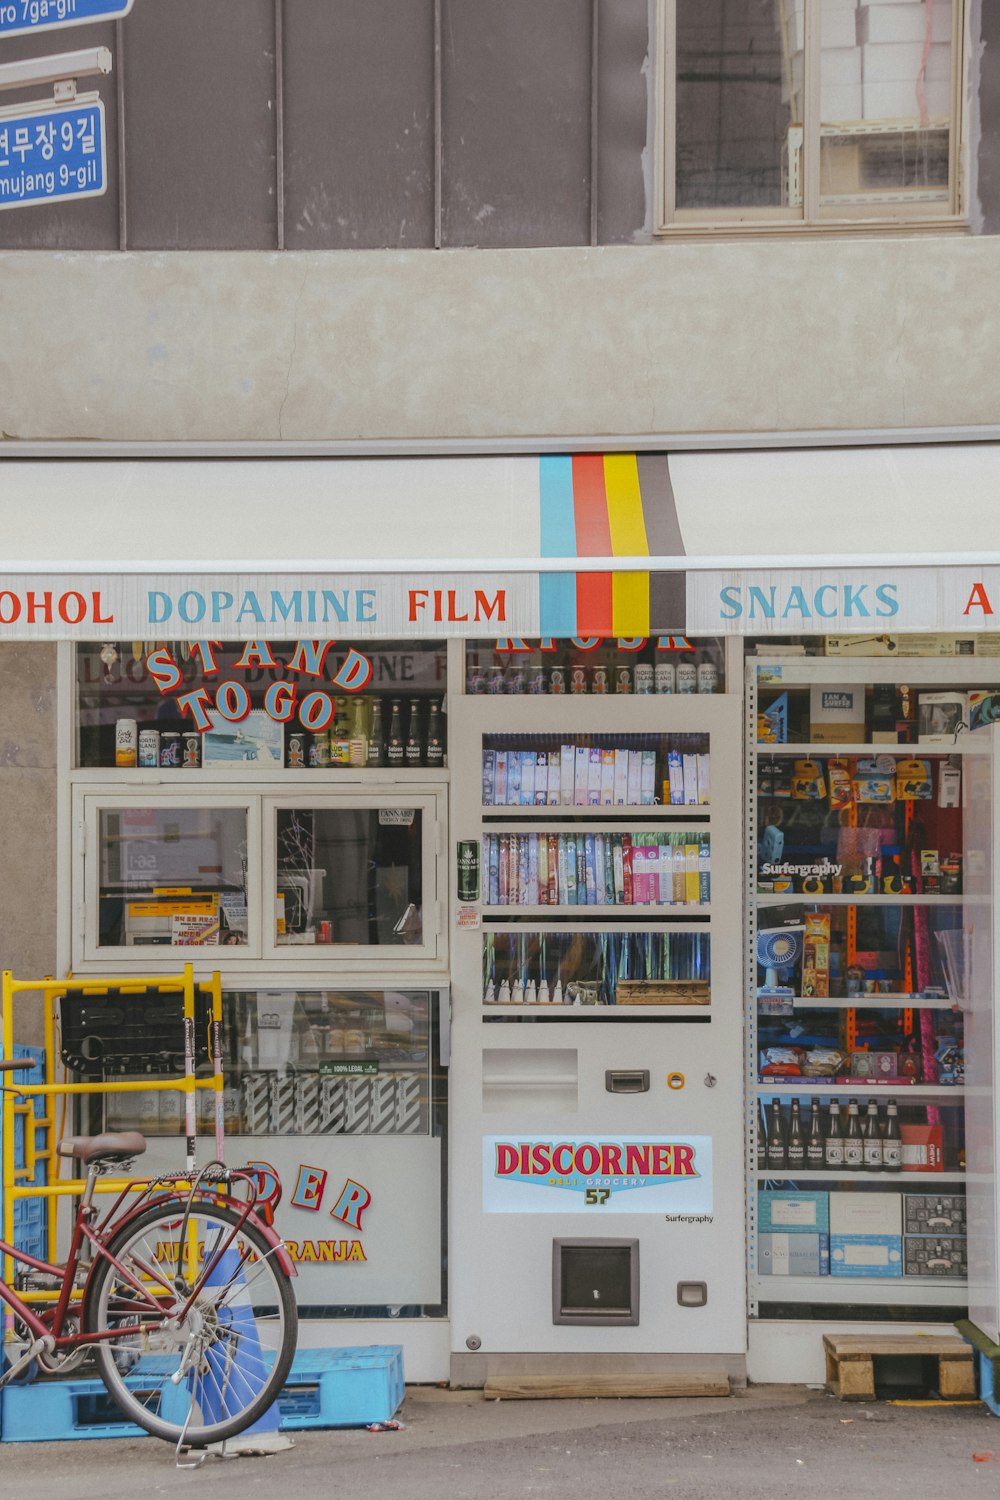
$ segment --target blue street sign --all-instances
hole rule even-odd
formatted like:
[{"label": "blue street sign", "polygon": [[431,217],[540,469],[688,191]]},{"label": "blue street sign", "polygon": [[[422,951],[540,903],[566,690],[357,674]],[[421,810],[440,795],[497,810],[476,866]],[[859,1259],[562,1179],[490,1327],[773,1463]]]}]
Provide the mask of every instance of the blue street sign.
[{"label": "blue street sign", "polygon": [[106,20],[121,19],[131,8],[134,0],[0,0],[0,39],[28,32],[36,32]]},{"label": "blue street sign", "polygon": [[22,106],[0,112],[0,209],[103,195],[107,186],[104,104],[95,94],[64,104]]}]

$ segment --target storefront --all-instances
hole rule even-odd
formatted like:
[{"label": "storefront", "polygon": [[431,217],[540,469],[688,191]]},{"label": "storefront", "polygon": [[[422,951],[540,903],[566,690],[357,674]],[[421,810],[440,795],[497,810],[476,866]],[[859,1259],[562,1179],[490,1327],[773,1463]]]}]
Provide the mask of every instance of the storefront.
[{"label": "storefront", "polygon": [[[762,1379],[812,1378],[812,1316],[863,1323],[888,1306],[907,1327],[949,1319],[965,1304],[959,1252],[901,1275],[908,1199],[963,1196],[961,1031],[947,933],[962,930],[962,743],[953,725],[931,747],[920,719],[928,694],[989,690],[990,621],[1000,590],[989,567],[900,557],[901,515],[926,537],[939,461],[967,498],[948,551],[970,545],[992,493],[982,456],[898,453],[533,458],[5,464],[21,502],[0,597],[0,639],[59,641],[58,970],[122,978],[186,958],[223,975],[227,1150],[283,1180],[279,1223],[297,1258],[307,1342],[403,1342],[408,1379],[480,1383],[490,1369],[566,1369],[581,1358],[639,1370],[692,1369],[743,1378]],[[805,1167],[790,1155],[792,1098],[830,1134],[830,1107],[874,1090],[931,1154],[902,1189],[884,1160],[860,1185],[841,1160]],[[82,1078],[164,1077],[172,1049],[118,997],[63,1025],[63,1060]],[[144,1129],[155,1164],[174,1164],[182,1124],[175,1094],[110,1093],[106,1123]],[[860,1204],[885,1216],[885,1267],[849,1257],[847,1274],[827,1275],[834,1233],[832,1217]],[[802,544],[829,496],[839,551]],[[759,1104],[777,1097],[780,1123],[757,1158]],[[896,1059],[891,1084],[866,1074],[862,1054]],[[97,493],[109,527],[98,536],[85,521]],[[757,952],[776,933],[783,961]],[[866,800],[880,776],[893,795]]]}]

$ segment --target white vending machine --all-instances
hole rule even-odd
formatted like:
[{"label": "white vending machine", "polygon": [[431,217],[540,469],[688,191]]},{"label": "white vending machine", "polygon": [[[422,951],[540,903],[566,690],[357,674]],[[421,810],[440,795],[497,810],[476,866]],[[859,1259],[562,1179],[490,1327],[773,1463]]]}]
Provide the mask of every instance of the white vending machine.
[{"label": "white vending machine", "polygon": [[741,1001],[742,969],[741,713],[739,697],[540,696],[464,696],[451,704],[453,979],[449,1271],[453,1381],[472,1385],[502,1373],[593,1374],[694,1369],[742,1379],[746,1344],[744,1120]]}]

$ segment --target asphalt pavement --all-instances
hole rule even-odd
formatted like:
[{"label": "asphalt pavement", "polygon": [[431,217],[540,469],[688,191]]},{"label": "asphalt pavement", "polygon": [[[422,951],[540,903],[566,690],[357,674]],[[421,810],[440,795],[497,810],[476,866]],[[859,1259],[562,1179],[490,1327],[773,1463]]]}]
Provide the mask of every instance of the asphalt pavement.
[{"label": "asphalt pavement", "polygon": [[152,1438],[40,1443],[2,1443],[2,1495],[24,1500],[135,1500],[135,1496],[197,1496],[199,1500],[266,1500],[328,1500],[335,1494],[378,1500],[520,1500],[530,1497],[593,1500],[677,1496],[679,1500],[766,1500],[805,1496],[833,1500],[862,1500],[870,1495],[926,1500],[1000,1495],[1000,1422],[981,1405],[841,1403],[821,1390],[768,1386],[720,1399],[487,1402],[480,1393],[417,1388],[408,1391],[398,1432],[357,1430],[296,1433],[292,1450],[271,1456],[222,1459],[210,1455],[198,1470],[178,1470],[170,1447]]}]

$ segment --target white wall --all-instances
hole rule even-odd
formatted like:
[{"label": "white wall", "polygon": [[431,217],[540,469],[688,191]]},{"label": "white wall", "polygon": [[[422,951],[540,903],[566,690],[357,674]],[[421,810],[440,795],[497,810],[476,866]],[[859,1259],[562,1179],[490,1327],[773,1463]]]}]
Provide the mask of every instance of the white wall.
[{"label": "white wall", "polygon": [[4,439],[281,440],[483,439],[961,425],[996,422],[998,379],[991,316],[1000,279],[1000,239],[937,236],[853,240],[741,241],[579,249],[432,252],[99,254],[0,252],[0,388]]}]

